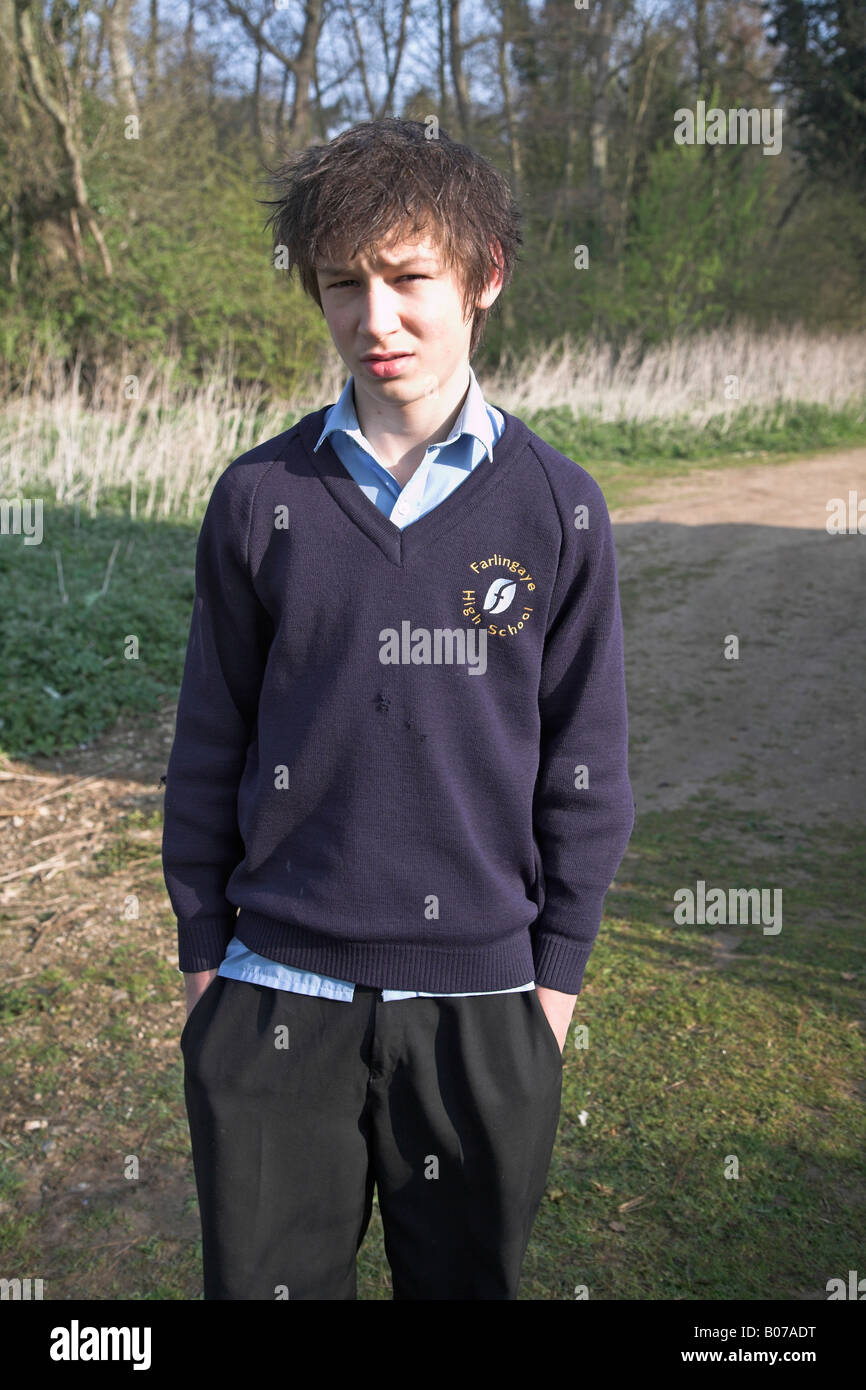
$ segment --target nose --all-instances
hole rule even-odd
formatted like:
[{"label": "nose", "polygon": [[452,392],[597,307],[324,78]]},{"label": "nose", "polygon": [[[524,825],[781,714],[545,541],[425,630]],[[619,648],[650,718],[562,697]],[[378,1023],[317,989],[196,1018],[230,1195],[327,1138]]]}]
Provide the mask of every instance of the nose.
[{"label": "nose", "polygon": [[373,279],[360,297],[360,312],[359,327],[367,338],[382,342],[389,334],[400,327],[397,294],[383,281]]}]

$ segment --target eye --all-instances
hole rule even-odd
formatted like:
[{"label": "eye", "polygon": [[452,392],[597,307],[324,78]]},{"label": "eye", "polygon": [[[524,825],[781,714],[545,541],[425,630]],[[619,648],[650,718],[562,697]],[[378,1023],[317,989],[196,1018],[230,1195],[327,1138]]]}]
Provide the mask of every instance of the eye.
[{"label": "eye", "polygon": [[[427,279],[429,277],[421,273],[408,273],[398,278],[402,280],[408,279],[412,280],[417,279]],[[341,288],[347,285],[352,285],[357,283],[357,281],[347,279],[340,282],[336,282],[328,287],[331,289]]]}]

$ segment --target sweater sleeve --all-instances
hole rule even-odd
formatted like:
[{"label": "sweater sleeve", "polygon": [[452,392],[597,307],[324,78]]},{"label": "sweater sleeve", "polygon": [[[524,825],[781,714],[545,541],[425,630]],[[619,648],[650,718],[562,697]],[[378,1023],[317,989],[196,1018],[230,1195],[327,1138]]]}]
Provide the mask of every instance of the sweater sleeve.
[{"label": "sweater sleeve", "polygon": [[246,854],[237,819],[237,795],[257,717],[259,694],[272,633],[270,620],[254,589],[247,560],[252,506],[248,470],[229,467],[218,479],[208,503],[198,539],[195,566],[195,596],[178,705],[175,735],[166,775],[162,861],[166,887],[177,919],[179,968],[187,973],[213,968],[222,963],[238,909],[224,897],[228,879]]},{"label": "sweater sleeve", "polygon": [[[574,481],[563,501],[563,540],[543,651],[539,693],[541,727],[539,767],[533,801],[534,834],[541,858],[543,891],[539,915],[531,929],[536,983],[569,994],[579,994],[586,965],[599,929],[604,899],[624,854],[634,825],[634,802],[628,774],[628,736],[622,624],[612,529],[604,495],[595,480],[575,465]],[[581,507],[587,508],[584,528]]]}]

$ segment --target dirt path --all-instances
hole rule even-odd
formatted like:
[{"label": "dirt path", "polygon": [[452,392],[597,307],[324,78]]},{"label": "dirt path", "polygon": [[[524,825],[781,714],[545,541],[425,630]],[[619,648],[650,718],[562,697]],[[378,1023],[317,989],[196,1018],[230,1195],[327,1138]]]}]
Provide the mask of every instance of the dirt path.
[{"label": "dirt path", "polygon": [[[680,807],[697,793],[710,791],[729,804],[769,814],[782,831],[837,819],[866,819],[862,764],[866,678],[863,607],[866,596],[866,535],[827,533],[827,500],[855,492],[866,499],[866,448],[804,461],[696,474],[658,486],[652,504],[612,509],[623,605],[631,743],[630,767],[638,812]],[[739,660],[726,660],[722,650],[728,633],[739,637]]]}]

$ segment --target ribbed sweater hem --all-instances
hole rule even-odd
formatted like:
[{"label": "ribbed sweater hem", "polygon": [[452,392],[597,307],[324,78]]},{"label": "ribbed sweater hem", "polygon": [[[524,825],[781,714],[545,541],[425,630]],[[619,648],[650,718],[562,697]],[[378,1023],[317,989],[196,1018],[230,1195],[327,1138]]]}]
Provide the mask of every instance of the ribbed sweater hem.
[{"label": "ribbed sweater hem", "polygon": [[532,940],[529,927],[518,928],[511,936],[476,949],[468,949],[455,943],[446,947],[393,941],[365,942],[326,939],[299,926],[241,909],[235,927],[235,935],[250,949],[270,959],[302,969],[379,988],[447,992],[499,990],[524,984],[534,979]]}]

